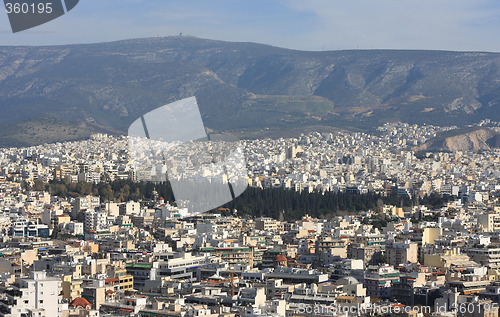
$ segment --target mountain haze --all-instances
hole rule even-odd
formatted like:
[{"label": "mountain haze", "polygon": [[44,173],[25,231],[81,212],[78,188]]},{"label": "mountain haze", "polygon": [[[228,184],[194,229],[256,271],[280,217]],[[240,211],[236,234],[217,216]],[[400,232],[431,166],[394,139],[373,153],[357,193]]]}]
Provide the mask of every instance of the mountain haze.
[{"label": "mountain haze", "polygon": [[[368,50],[309,52],[291,50],[251,43],[232,43],[182,36],[174,37],[140,39],[98,44],[36,47],[0,47],[0,125],[9,124],[11,132],[20,122],[44,120],[49,117],[63,125],[79,123],[78,135],[83,135],[81,129],[118,132],[124,133],[130,124],[141,115],[167,103],[195,95],[198,100],[205,125],[213,131],[252,131],[268,128],[295,128],[315,125],[355,129],[366,129],[388,121],[402,121],[414,123],[466,125],[487,118],[500,122],[500,54],[474,52]],[[35,142],[34,139],[12,140],[6,134],[0,140],[0,145],[25,145]],[[55,132],[49,139],[55,141],[60,139]]]}]

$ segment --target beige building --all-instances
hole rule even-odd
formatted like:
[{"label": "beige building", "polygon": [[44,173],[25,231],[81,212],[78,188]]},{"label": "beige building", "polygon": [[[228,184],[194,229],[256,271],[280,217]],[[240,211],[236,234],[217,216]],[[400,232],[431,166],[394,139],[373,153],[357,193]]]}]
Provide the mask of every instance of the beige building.
[{"label": "beige building", "polygon": [[113,265],[111,265],[107,272],[108,276],[116,278],[119,280],[119,290],[125,291],[128,290],[132,290],[133,288],[133,276],[127,273],[126,269],[123,267],[117,267]]},{"label": "beige building", "polygon": [[268,218],[260,218],[255,221],[255,228],[258,230],[269,231],[273,231],[277,230],[278,226],[278,221],[274,220],[276,219]]},{"label": "beige building", "polygon": [[333,264],[338,257],[343,258],[347,258],[347,247],[344,241],[340,239],[332,239],[331,237],[327,237],[316,241],[316,246],[315,251],[318,257],[318,261],[323,264]]},{"label": "beige building", "polygon": [[453,248],[449,250],[435,250],[428,254],[424,254],[424,266],[430,266],[448,268],[452,265],[460,267],[473,267],[478,266],[476,262],[470,260],[469,256],[462,254],[460,248]]},{"label": "beige building", "polygon": [[499,231],[500,229],[500,214],[494,213],[484,213],[486,214],[481,214],[477,216],[477,224],[481,227],[482,227],[483,231],[488,232]]},{"label": "beige building", "polygon": [[395,266],[402,264],[411,263],[418,263],[418,244],[407,241],[404,242],[394,242],[390,244],[386,245],[386,259],[388,264]]},{"label": "beige building", "polygon": [[253,267],[253,251],[252,247],[230,247],[226,248],[201,248],[200,251],[209,253],[221,259],[221,261],[228,263],[230,265],[248,265]]},{"label": "beige building", "polygon": [[62,287],[62,297],[66,299],[70,302],[76,298],[81,296],[82,290],[82,285],[83,281],[79,280],[73,279],[72,275],[66,275],[61,277],[62,281],[61,285]]},{"label": "beige building", "polygon": [[390,205],[385,205],[383,208],[383,213],[384,213],[390,216],[396,216],[402,218],[404,218],[404,212],[403,208]]},{"label": "beige building", "polygon": [[352,259],[360,259],[364,261],[365,266],[371,263],[379,263],[382,255],[382,249],[380,245],[375,245],[367,246],[363,244],[357,243],[350,243],[347,248],[347,258]]},{"label": "beige building", "polygon": [[442,233],[442,228],[426,228],[423,230],[422,239],[422,245],[430,244],[434,244],[434,241],[439,238]]}]

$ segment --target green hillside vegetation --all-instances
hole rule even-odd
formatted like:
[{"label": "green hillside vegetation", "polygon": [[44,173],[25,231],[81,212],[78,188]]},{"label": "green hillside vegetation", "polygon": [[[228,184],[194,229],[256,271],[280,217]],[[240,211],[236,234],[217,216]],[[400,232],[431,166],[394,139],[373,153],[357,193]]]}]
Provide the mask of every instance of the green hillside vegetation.
[{"label": "green hillside vegetation", "polygon": [[54,140],[63,141],[70,141],[88,138],[93,131],[84,125],[73,125],[52,117],[39,118],[41,119],[9,124],[0,124],[0,147],[6,147],[10,146],[17,147],[30,146],[36,144],[41,144],[54,142]]}]

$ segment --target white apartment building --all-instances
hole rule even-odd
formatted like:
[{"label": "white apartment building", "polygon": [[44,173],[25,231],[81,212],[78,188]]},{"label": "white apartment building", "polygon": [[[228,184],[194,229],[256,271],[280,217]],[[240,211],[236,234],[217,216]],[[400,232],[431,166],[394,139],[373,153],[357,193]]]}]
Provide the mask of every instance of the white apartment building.
[{"label": "white apartment building", "polygon": [[274,219],[270,218],[260,218],[255,221],[255,228],[258,230],[269,231],[273,231],[277,230],[278,226],[278,222]]},{"label": "white apartment building", "polygon": [[22,293],[21,297],[17,300],[17,304],[11,308],[11,317],[31,316],[33,317],[54,316],[61,316],[61,306],[60,302],[61,298],[59,295],[62,289],[61,286],[61,280],[56,277],[47,277],[45,272],[32,272],[30,278],[24,279],[19,279],[20,289]]},{"label": "white apartment building", "polygon": [[82,196],[84,197],[79,197],[75,198],[73,205],[73,212],[72,216],[75,217],[80,211],[89,210],[94,210],[95,208],[100,206],[100,199],[99,197],[89,196]]},{"label": "white apartment building", "polygon": [[102,211],[87,210],[85,213],[84,231],[86,232],[103,230],[107,228],[107,216],[106,212]]}]

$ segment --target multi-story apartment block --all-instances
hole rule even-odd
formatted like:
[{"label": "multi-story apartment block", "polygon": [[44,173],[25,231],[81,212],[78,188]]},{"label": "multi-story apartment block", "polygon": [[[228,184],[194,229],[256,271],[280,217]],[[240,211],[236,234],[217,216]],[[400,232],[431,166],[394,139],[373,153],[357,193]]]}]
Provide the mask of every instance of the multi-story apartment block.
[{"label": "multi-story apartment block", "polygon": [[253,247],[227,247],[225,248],[201,248],[199,252],[205,252],[215,256],[219,258],[224,262],[230,265],[248,265],[253,268]]},{"label": "multi-story apartment block", "polygon": [[386,245],[385,249],[386,259],[387,263],[394,266],[397,266],[401,264],[412,263],[418,263],[418,244],[406,241],[404,242],[392,242]]},{"label": "multi-story apartment block", "polygon": [[102,211],[87,210],[85,213],[84,231],[87,232],[94,231],[98,231],[102,230],[107,229],[107,216],[106,212]]},{"label": "multi-story apartment block", "polygon": [[30,316],[37,317],[60,316],[62,307],[61,298],[60,294],[62,289],[61,286],[61,279],[56,277],[48,277],[45,272],[32,272],[29,278],[23,278],[19,280],[19,292],[20,296],[15,300],[15,305],[10,307],[10,316],[15,317],[19,317]]},{"label": "multi-story apartment block", "polygon": [[352,259],[359,259],[363,261],[366,267],[369,264],[375,264],[380,262],[382,255],[382,250],[381,246],[377,244],[369,246],[363,244],[357,243],[352,243],[347,246],[347,258]]},{"label": "multi-story apartment block", "polygon": [[493,269],[500,269],[500,246],[496,245],[490,245],[488,246],[472,248],[465,248],[464,253],[468,255],[472,260],[483,266]]},{"label": "multi-story apartment block", "polygon": [[278,221],[274,219],[270,218],[259,218],[255,220],[255,227],[257,230],[270,231],[276,231],[278,227]]},{"label": "multi-story apartment block", "polygon": [[488,232],[500,231],[500,214],[496,213],[493,213],[489,212],[491,213],[486,213],[477,215],[477,224],[481,227],[483,231]]},{"label": "multi-story apartment block", "polygon": [[366,287],[368,296],[374,296],[380,298],[391,298],[391,287],[393,282],[399,282],[400,278],[400,271],[396,269],[390,265],[383,265],[381,266],[377,266],[369,267],[365,275],[364,280],[364,286]]}]

